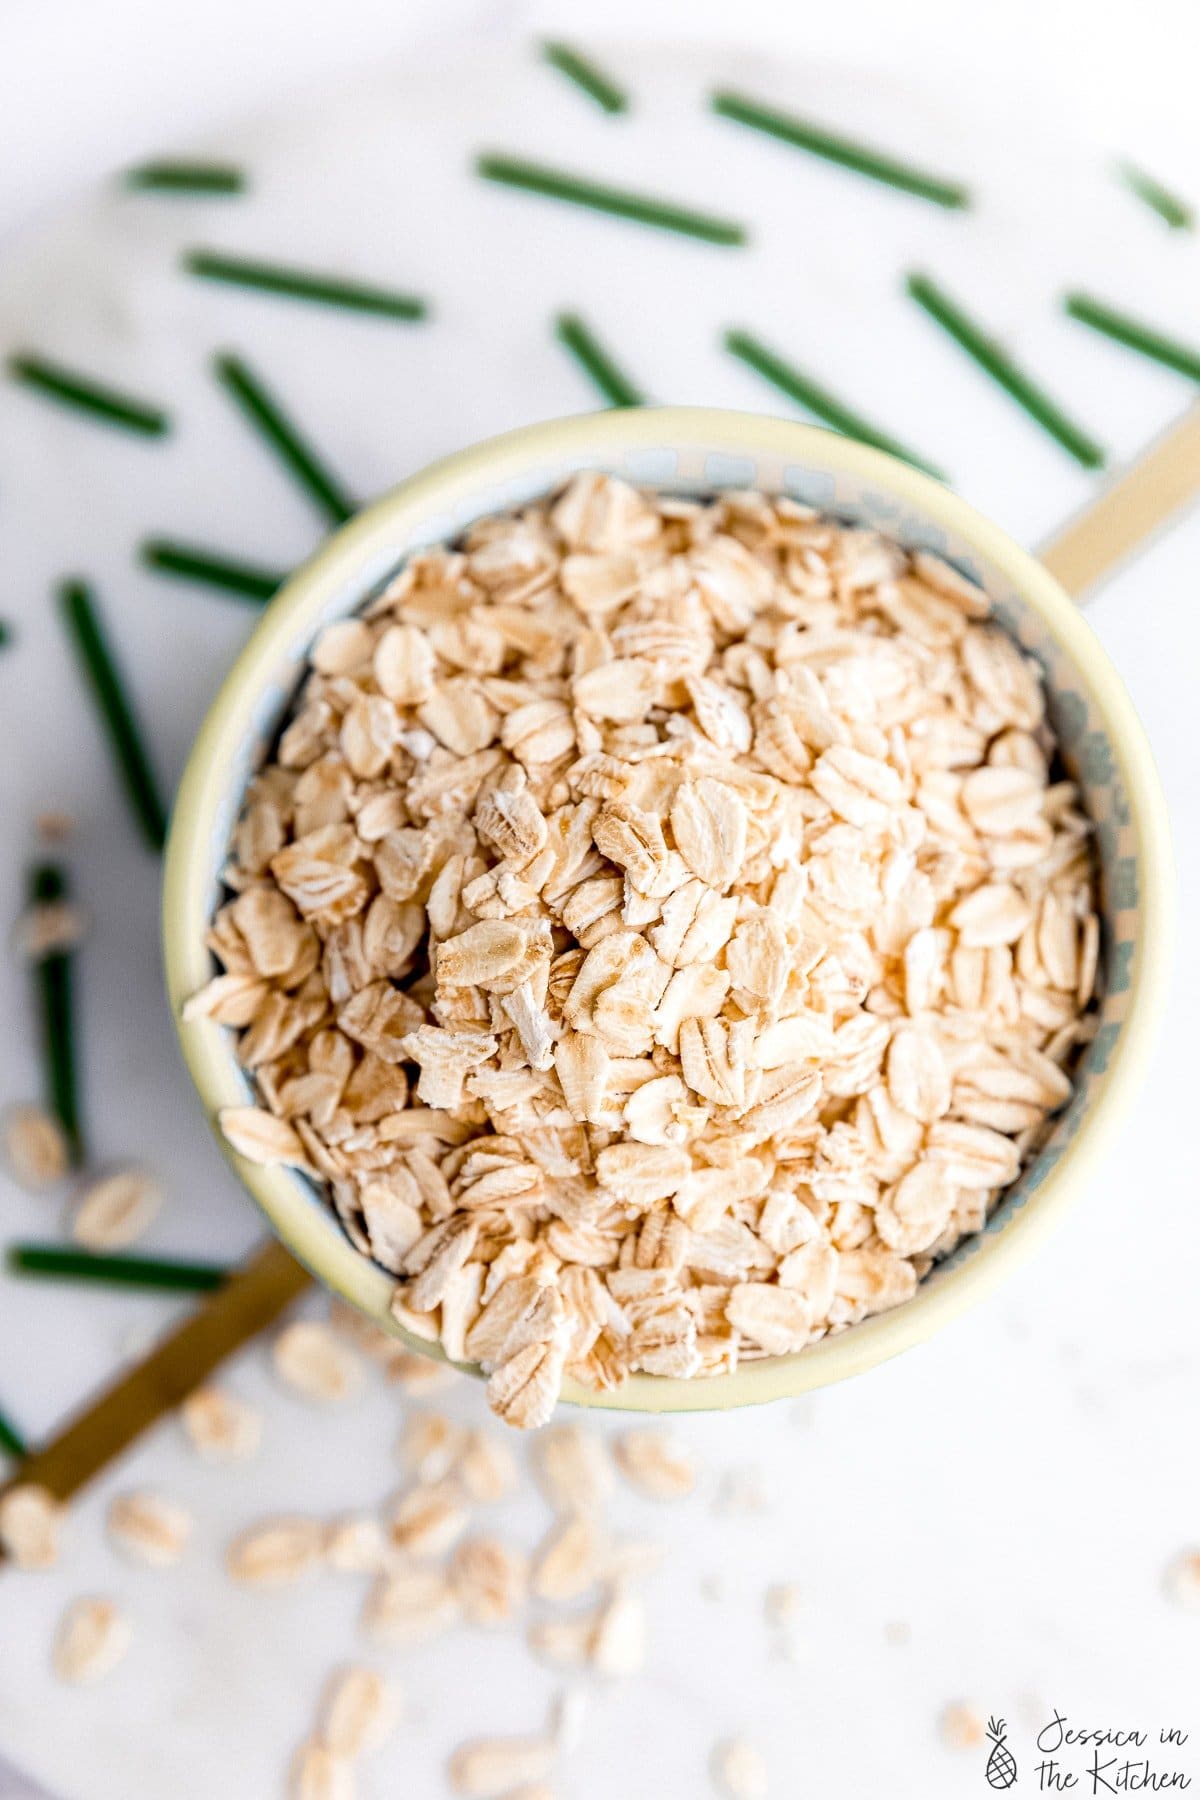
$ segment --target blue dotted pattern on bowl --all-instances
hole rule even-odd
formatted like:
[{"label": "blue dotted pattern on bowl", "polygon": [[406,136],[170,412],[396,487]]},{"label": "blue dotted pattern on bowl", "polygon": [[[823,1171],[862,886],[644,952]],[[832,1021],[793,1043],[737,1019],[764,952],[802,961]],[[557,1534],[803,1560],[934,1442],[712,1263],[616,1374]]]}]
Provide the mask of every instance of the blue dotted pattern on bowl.
[{"label": "blue dotted pattern on bowl", "polygon": [[[772,457],[735,456],[698,447],[637,449],[612,460],[587,455],[526,472],[520,479],[475,490],[468,504],[424,519],[420,529],[362,569],[354,585],[330,597],[315,620],[306,623],[256,707],[253,724],[240,747],[226,799],[215,819],[210,848],[212,910],[221,902],[221,875],[245,785],[271,748],[305,670],[307,649],[324,626],[366,602],[414,551],[455,540],[476,519],[522,505],[556,487],[572,469],[603,468],[639,484],[697,498],[727,488],[758,488],[831,512],[844,522],[880,529],[910,550],[926,549],[945,558],[988,593],[997,619],[1041,667],[1067,771],[1079,784],[1096,830],[1104,927],[1100,1028],[1076,1071],[1076,1090],[1040,1153],[992,1214],[982,1232],[967,1238],[926,1277],[932,1283],[977,1252],[983,1237],[1000,1231],[1046,1179],[1075,1134],[1088,1107],[1096,1103],[1123,1024],[1135,971],[1139,864],[1131,811],[1110,741],[1075,668],[1039,618],[993,565],[980,561],[969,543],[934,523],[893,494],[854,475],[811,468]],[[342,1231],[317,1187],[299,1173],[291,1176],[336,1233]]]}]

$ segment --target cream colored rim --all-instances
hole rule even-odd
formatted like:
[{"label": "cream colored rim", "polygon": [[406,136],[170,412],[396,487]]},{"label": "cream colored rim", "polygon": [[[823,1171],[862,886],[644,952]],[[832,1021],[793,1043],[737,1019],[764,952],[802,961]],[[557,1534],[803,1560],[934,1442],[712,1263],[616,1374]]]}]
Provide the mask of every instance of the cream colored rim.
[{"label": "cream colored rim", "polygon": [[[1142,1076],[1166,990],[1172,905],[1172,864],[1166,807],[1143,728],[1111,663],[1067,594],[1035,559],[938,482],[883,453],[820,429],[766,417],[707,409],[671,408],[606,412],[526,427],[453,455],[401,484],[336,533],[282,588],[227,677],[196,739],[175,801],[164,874],[163,923],[167,988],[185,1059],[214,1129],[217,1109],[245,1100],[240,1077],[221,1029],[208,1021],[180,1022],[182,1003],[212,972],[204,944],[212,832],[238,748],[251,730],[260,693],[309,625],[337,595],[362,597],[367,577],[392,548],[411,539],[433,515],[452,514],[482,491],[544,471],[547,487],[575,466],[607,466],[628,451],[698,447],[711,454],[775,456],[814,469],[871,479],[939,526],[955,532],[1001,571],[1042,620],[1081,675],[1106,725],[1128,795],[1137,838],[1139,949],[1127,1013],[1106,1077],[1103,1108],[1089,1108],[1067,1150],[1042,1184],[978,1251],[899,1307],[794,1355],[746,1365],[733,1374],[687,1382],[637,1375],[609,1395],[568,1386],[563,1398],[588,1405],[632,1411],[715,1410],[792,1396],[852,1376],[922,1341],[988,1293],[1033,1250],[1096,1169]],[[317,1209],[288,1170],[259,1168],[230,1152],[225,1154],[281,1239],[325,1283],[393,1332],[386,1308],[393,1282],[350,1247],[333,1217]],[[400,1332],[415,1349],[441,1354]]]}]

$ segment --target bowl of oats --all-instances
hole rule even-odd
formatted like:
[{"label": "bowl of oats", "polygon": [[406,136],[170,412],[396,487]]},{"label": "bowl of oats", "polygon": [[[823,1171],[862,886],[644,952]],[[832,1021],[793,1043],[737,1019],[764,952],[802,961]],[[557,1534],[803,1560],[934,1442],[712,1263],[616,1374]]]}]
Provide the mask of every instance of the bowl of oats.
[{"label": "bowl of oats", "polygon": [[644,409],[535,425],[452,457],[402,485],[338,532],[272,603],[205,721],[181,785],[168,850],[164,903],[168,987],[191,1077],[238,1173],[278,1234],[325,1283],[412,1345],[482,1374],[493,1410],[518,1427],[543,1424],[558,1400],[643,1410],[720,1408],[795,1394],[862,1370],[924,1338],[994,1286],[1086,1184],[1139,1074],[1165,984],[1171,866],[1163,802],[1142,730],[1118,678],[1075,606],[1039,564],[937,482],[892,457],[814,427],[723,412]]}]

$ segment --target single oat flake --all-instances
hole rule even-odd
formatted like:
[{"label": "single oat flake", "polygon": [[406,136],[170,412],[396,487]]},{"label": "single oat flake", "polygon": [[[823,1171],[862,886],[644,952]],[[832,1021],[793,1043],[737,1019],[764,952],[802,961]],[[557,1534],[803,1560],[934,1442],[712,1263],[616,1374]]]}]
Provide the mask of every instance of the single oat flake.
[{"label": "single oat flake", "polygon": [[29,1103],[7,1108],[0,1123],[0,1143],[5,1168],[19,1186],[31,1192],[39,1192],[64,1178],[70,1163],[70,1150],[66,1135],[57,1119],[42,1107]]},{"label": "single oat flake", "polygon": [[962,1751],[977,1749],[985,1741],[985,1723],[980,1709],[972,1703],[965,1701],[956,1701],[945,1706],[939,1720],[939,1734],[942,1742],[949,1750]]},{"label": "single oat flake", "polygon": [[710,1770],[714,1788],[723,1800],[767,1800],[769,1793],[769,1776],[765,1759],[755,1746],[743,1738],[735,1737],[717,1744],[710,1755]]},{"label": "single oat flake", "polygon": [[399,1695],[391,1684],[375,1670],[361,1665],[342,1668],[330,1680],[322,1700],[319,1717],[319,1738],[332,1756],[352,1761],[380,1747],[392,1733],[400,1713]]},{"label": "single oat flake", "polygon": [[267,1520],[251,1526],[237,1536],[228,1547],[225,1560],[227,1573],[238,1584],[252,1587],[275,1588],[291,1585],[313,1572],[323,1559],[325,1532],[317,1519],[295,1516]]},{"label": "single oat flake", "polygon": [[70,1223],[71,1236],[77,1243],[90,1250],[102,1252],[128,1247],[142,1237],[158,1215],[163,1202],[163,1193],[158,1184],[140,1169],[119,1170],[85,1187],[73,1211]]},{"label": "single oat flake", "polygon": [[43,1570],[54,1566],[60,1555],[62,1524],[66,1511],[60,1501],[39,1483],[19,1483],[0,1494],[0,1546],[18,1569]]},{"label": "single oat flake", "polygon": [[1164,1584],[1167,1596],[1175,1604],[1187,1610],[1200,1612],[1200,1548],[1190,1548],[1180,1552],[1172,1560],[1165,1573]]},{"label": "single oat flake", "polygon": [[196,1389],[183,1402],[180,1413],[184,1428],[195,1449],[208,1460],[229,1462],[245,1460],[257,1453],[262,1437],[262,1418],[256,1409],[223,1389],[206,1385]]},{"label": "single oat flake", "polygon": [[357,1790],[352,1763],[333,1753],[321,1740],[313,1738],[301,1745],[294,1756],[289,1774],[288,1800],[354,1800]]},{"label": "single oat flake", "polygon": [[[414,554],[364,612],[324,628],[271,762],[250,781],[227,863],[228,893],[208,928],[215,973],[186,1011],[233,1033],[256,1101],[221,1112],[226,1139],[250,1163],[293,1166],[320,1182],[352,1246],[395,1279],[392,1316],[408,1336],[482,1369],[493,1411],[519,1429],[545,1427],[564,1382],[609,1393],[633,1374],[676,1380],[724,1374],[761,1358],[791,1355],[909,1299],[929,1270],[984,1224],[1071,1096],[1074,1061],[1096,1030],[1100,945],[1092,826],[1054,742],[1039,667],[991,618],[987,595],[946,563],[786,499],[737,492],[682,505],[590,471],[517,513],[478,519],[455,545]],[[410,1389],[421,1379],[408,1349],[377,1356]]]},{"label": "single oat flake", "polygon": [[129,1621],[113,1601],[102,1598],[84,1598],[73,1603],[60,1622],[53,1646],[52,1660],[54,1672],[61,1681],[73,1684],[86,1684],[98,1681],[111,1672],[123,1658],[130,1645],[132,1633]]},{"label": "single oat flake", "polygon": [[476,1800],[499,1800],[521,1786],[540,1781],[550,1774],[556,1757],[556,1747],[552,1738],[543,1736],[478,1738],[462,1745],[451,1756],[448,1767],[449,1784],[454,1793]]},{"label": "single oat flake", "polygon": [[276,1372],[288,1387],[305,1399],[323,1405],[342,1403],[354,1396],[361,1385],[362,1371],[360,1363],[348,1345],[320,1321],[298,1320],[284,1327],[274,1340],[272,1358]]},{"label": "single oat flake", "polygon": [[652,1499],[671,1500],[684,1498],[694,1489],[698,1471],[690,1453],[677,1437],[665,1429],[649,1426],[632,1428],[619,1436],[615,1441],[614,1452],[618,1469],[627,1482],[639,1492]]},{"label": "single oat flake", "polygon": [[150,1492],[136,1492],[116,1497],[108,1510],[107,1525],[109,1537],[116,1546],[132,1559],[156,1567],[168,1567],[178,1562],[184,1554],[191,1534],[193,1521],[187,1510],[178,1504]]}]

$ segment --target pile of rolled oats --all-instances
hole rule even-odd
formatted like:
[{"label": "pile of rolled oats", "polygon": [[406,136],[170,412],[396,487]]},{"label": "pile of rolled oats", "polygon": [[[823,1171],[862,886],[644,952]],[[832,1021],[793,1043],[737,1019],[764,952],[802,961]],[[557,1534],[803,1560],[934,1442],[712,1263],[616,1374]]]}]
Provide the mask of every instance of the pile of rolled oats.
[{"label": "pile of rolled oats", "polygon": [[1068,1068],[1090,1034],[1099,942],[1089,821],[1058,769],[1037,668],[989,618],[986,596],[943,563],[785,500],[739,491],[706,502],[656,497],[588,472],[555,497],[473,525],[459,548],[417,554],[364,613],[326,628],[273,759],[251,783],[209,943],[223,970],[187,1007],[235,1028],[261,1103],[222,1114],[226,1137],[247,1158],[290,1163],[321,1179],[353,1244],[397,1277],[394,1315],[410,1332],[486,1369],[493,1409],[521,1427],[547,1420],[564,1376],[607,1389],[635,1371],[686,1379],[791,1351],[907,1299],[935,1261],[981,1225],[1072,1091]]}]

